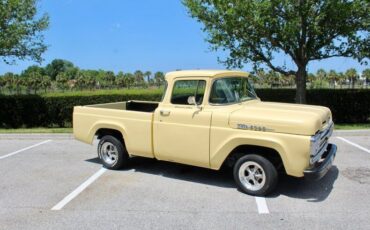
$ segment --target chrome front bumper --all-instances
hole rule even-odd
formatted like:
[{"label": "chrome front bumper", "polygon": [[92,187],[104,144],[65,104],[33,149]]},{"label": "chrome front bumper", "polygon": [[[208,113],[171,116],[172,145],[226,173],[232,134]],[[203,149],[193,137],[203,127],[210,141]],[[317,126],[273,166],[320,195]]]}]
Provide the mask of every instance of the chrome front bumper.
[{"label": "chrome front bumper", "polygon": [[337,146],[333,144],[327,144],[327,147],[322,155],[321,159],[320,159],[313,165],[309,168],[304,171],[304,177],[309,180],[318,180],[325,176],[332,166],[332,164],[336,155],[337,150]]},{"label": "chrome front bumper", "polygon": [[331,122],[331,124],[324,130],[311,137],[310,156],[310,165],[313,165],[322,158],[323,154],[325,153],[327,149],[329,144],[328,141],[331,136],[333,132],[334,126],[333,122]]}]

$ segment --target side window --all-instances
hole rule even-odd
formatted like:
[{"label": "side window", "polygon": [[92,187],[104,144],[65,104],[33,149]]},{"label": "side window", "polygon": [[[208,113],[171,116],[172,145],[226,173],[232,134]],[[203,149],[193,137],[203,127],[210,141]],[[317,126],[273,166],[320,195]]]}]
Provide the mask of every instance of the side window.
[{"label": "side window", "polygon": [[202,80],[179,80],[177,81],[176,81],[174,86],[171,98],[171,103],[173,104],[177,104],[188,105],[188,98],[191,96],[195,96],[195,97],[197,104],[202,104],[204,96],[206,81]]}]

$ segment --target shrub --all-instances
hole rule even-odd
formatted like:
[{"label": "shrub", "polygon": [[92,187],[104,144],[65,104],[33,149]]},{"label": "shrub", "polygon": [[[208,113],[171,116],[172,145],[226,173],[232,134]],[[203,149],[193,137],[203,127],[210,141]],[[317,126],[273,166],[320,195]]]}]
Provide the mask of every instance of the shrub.
[{"label": "shrub", "polygon": [[[160,101],[162,94],[162,89],[156,90],[128,90],[124,91],[120,90],[105,90],[93,92],[89,91],[63,93],[38,95],[0,96],[0,103],[1,107],[0,114],[0,127],[7,128],[32,127],[71,127],[72,119],[73,106],[133,100]],[[321,105],[329,107],[332,111],[335,123],[356,123],[367,122],[370,115],[370,90],[351,90],[345,89],[341,90],[321,89],[308,90],[307,95],[308,104]],[[263,101],[270,101],[294,103],[295,89],[258,89],[257,93]]]}]

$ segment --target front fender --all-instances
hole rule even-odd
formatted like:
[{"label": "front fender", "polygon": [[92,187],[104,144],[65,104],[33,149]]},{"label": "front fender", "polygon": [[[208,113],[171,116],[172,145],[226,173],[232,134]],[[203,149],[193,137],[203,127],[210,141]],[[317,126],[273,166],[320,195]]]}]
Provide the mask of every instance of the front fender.
[{"label": "front fender", "polygon": [[219,143],[211,146],[210,163],[211,169],[219,169],[230,153],[236,148],[243,145],[250,145],[264,147],[273,149],[277,151],[281,158],[285,169],[288,175],[296,176],[298,177],[303,176],[304,169],[308,167],[309,157],[309,138],[305,136],[264,132],[250,131],[244,131],[231,135],[227,138],[220,139]]}]

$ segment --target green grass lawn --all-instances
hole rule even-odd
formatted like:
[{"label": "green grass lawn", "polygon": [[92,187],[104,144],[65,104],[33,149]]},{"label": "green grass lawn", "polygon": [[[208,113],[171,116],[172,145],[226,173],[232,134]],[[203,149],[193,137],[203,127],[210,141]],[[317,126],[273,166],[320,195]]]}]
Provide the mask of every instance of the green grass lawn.
[{"label": "green grass lawn", "polygon": [[[72,128],[20,128],[18,129],[0,129],[0,133],[6,134],[7,133],[72,133]],[[363,124],[335,124],[335,130],[357,130],[370,129],[370,123],[367,123]]]},{"label": "green grass lawn", "polygon": [[365,123],[363,124],[335,124],[335,130],[355,130],[366,129],[370,129],[370,123]]}]

